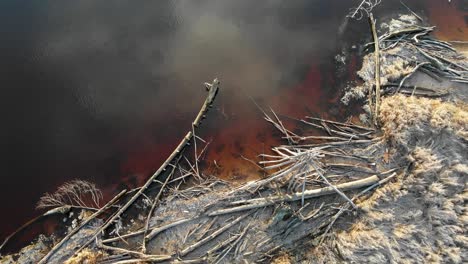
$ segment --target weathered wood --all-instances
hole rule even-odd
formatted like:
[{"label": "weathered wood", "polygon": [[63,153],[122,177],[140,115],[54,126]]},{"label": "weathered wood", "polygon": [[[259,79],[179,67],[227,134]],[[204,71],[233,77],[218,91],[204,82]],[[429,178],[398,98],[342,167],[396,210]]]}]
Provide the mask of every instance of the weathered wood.
[{"label": "weathered wood", "polygon": [[144,238],[148,241],[155,237],[158,234],[168,229],[188,222],[192,220],[193,219],[182,219],[172,223],[156,228],[152,229],[152,231]]},{"label": "weathered wood", "polygon": [[[291,202],[300,200],[304,197],[306,199],[328,195],[335,193],[335,189],[329,186],[327,187],[299,192],[289,195],[280,195],[272,196],[261,198],[257,198],[246,200],[236,201],[231,204],[240,204],[245,203],[245,205],[238,206],[225,209],[218,210],[208,213],[208,215],[213,216],[226,214],[238,212],[272,205],[276,204],[280,202]],[[356,189],[372,185],[379,181],[379,177],[375,175],[368,177],[363,179],[345,183],[334,186],[342,191]]]},{"label": "weathered wood", "polygon": [[[369,14],[369,19],[371,27],[372,34],[374,41],[374,48],[375,70],[375,85],[376,89],[375,94],[375,109],[372,116],[373,118],[373,122],[377,127],[377,120],[379,112],[380,100],[380,60],[379,41],[376,30],[376,26],[375,25],[376,21],[374,18],[372,13]],[[372,86],[370,89],[369,95],[371,98],[372,94]],[[372,113],[372,106],[370,103],[371,111],[371,115]]]},{"label": "weathered wood", "polygon": [[[122,253],[128,254],[132,256],[134,256],[140,259],[140,261],[145,262],[153,263],[165,261],[169,260],[173,257],[169,255],[150,255],[144,254],[140,252],[129,250],[121,248],[104,245],[101,243],[102,244],[98,244],[98,247],[106,250],[119,252]],[[128,262],[132,260],[126,260],[127,262],[119,262],[122,263],[134,263],[132,262]]]},{"label": "weathered wood", "polygon": [[191,252],[197,248],[213,239],[221,234],[233,226],[238,223],[249,215],[249,213],[248,213],[239,217],[233,221],[225,225],[208,236],[192,245],[186,248],[180,252],[180,256],[184,256]]}]

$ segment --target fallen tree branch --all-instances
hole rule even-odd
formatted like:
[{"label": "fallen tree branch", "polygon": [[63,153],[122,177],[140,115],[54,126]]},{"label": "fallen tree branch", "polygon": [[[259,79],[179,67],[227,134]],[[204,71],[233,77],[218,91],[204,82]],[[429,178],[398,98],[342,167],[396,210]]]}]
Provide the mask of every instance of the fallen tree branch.
[{"label": "fallen tree branch", "polygon": [[[369,15],[369,19],[371,27],[372,34],[374,41],[374,48],[375,70],[375,85],[376,89],[375,94],[375,109],[373,113],[372,108],[372,102],[370,101],[371,112],[371,116],[373,119],[374,125],[378,126],[377,121],[377,119],[379,111],[380,99],[380,60],[379,43],[379,39],[377,35],[375,23],[377,22],[374,18],[372,13],[370,11]],[[369,98],[371,99],[372,93],[372,86],[369,92]]]},{"label": "fallen tree branch", "polygon": [[[371,190],[386,183],[392,179],[398,174],[394,173],[389,176],[377,182],[359,193],[352,198],[353,201],[357,200],[358,198],[366,193]],[[322,243],[326,236],[326,235],[330,230],[336,221],[343,213],[349,209],[349,204],[346,204],[339,210],[337,214],[334,215],[330,223],[327,227],[321,238],[320,243]]]},{"label": "fallen tree branch", "polygon": [[411,76],[421,67],[425,65],[430,64],[429,62],[424,62],[417,64],[414,69],[401,80],[395,93],[398,93],[406,80]]},{"label": "fallen tree branch", "polygon": [[401,4],[410,12],[420,21],[422,22],[423,20],[420,16],[408,7],[404,2],[400,1]]},{"label": "fallen tree branch", "polygon": [[183,224],[188,222],[192,220],[191,218],[187,219],[182,219],[166,225],[161,227],[155,228],[144,238],[148,241],[152,239],[152,238],[163,231],[164,231],[175,226]]},{"label": "fallen tree branch", "polygon": [[238,218],[222,227],[203,239],[188,247],[181,251],[179,255],[184,256],[191,252],[197,248],[211,240],[224,232],[231,227],[238,223],[249,215],[250,215],[250,212],[239,217]]},{"label": "fallen tree branch", "polygon": [[[193,135],[192,131],[189,131],[181,141],[177,147],[160,167],[132,197],[131,197],[129,201],[124,204],[105,224],[98,229],[90,240],[78,250],[75,254],[88,245],[95,239],[97,235],[106,229],[112,224],[141,196],[148,186],[152,184],[157,177],[164,171],[165,171],[167,166],[180,154],[191,139]],[[216,96],[219,89],[219,81],[215,78],[212,83],[213,84],[204,83],[208,91],[208,95],[204,103],[195,119],[192,124],[194,127],[198,127],[207,112],[209,107],[213,102]]]},{"label": "fallen tree branch", "polygon": [[[261,198],[255,198],[253,199],[236,201],[231,203],[232,205],[241,204],[245,204],[243,205],[229,208],[225,209],[221,209],[208,213],[209,216],[213,216],[226,214],[238,212],[272,205],[277,203],[284,202],[291,202],[300,200],[304,197],[306,199],[328,195],[335,193],[335,189],[330,186],[322,188],[310,190],[303,192],[298,192],[291,195],[280,195]],[[338,189],[342,191],[346,191],[360,188],[375,184],[379,181],[378,176],[374,175],[363,179],[345,183],[334,186]]]},{"label": "fallen tree branch", "polygon": [[[152,263],[165,261],[169,260],[173,257],[169,255],[150,255],[144,254],[140,252],[128,250],[126,249],[108,246],[101,243],[98,243],[98,247],[106,250],[119,252],[122,253],[128,254],[139,258],[140,261],[146,262],[150,262]],[[132,262],[128,262],[132,260],[127,260],[127,262],[120,262],[121,263],[134,263]]]},{"label": "fallen tree branch", "polygon": [[361,129],[367,131],[375,131],[375,129],[367,127],[361,126],[351,123],[345,123],[328,120],[314,117],[308,116],[305,117],[308,119],[314,120],[318,121],[332,124],[341,126],[345,126],[355,128]]}]

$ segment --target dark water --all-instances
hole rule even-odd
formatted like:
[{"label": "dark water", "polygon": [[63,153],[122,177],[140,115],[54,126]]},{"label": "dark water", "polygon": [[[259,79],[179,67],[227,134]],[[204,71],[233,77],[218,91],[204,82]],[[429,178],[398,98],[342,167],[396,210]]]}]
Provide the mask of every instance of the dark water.
[{"label": "dark water", "polygon": [[[347,117],[336,103],[344,80],[352,79],[359,63],[355,58],[348,62],[349,70],[339,73],[332,58],[339,50],[368,36],[366,21],[350,23],[342,36],[337,33],[349,8],[358,1],[323,0],[271,1],[224,0],[186,1],[45,1],[4,0],[0,2],[0,112],[3,118],[0,133],[0,152],[2,175],[0,240],[38,212],[33,207],[43,192],[52,192],[65,181],[78,178],[94,182],[110,196],[124,186],[131,187],[139,185],[163,162],[187,131],[205,97],[202,83],[218,77],[223,84],[215,106],[199,132],[200,136],[211,142],[206,158],[205,171],[227,179],[240,181],[256,177],[257,169],[241,157],[255,160],[256,156],[278,142],[249,97],[253,98],[260,104],[285,115],[300,116],[311,113],[338,119]],[[393,8],[404,10],[396,1],[388,1],[387,10]],[[406,1],[421,8],[421,1]]]}]

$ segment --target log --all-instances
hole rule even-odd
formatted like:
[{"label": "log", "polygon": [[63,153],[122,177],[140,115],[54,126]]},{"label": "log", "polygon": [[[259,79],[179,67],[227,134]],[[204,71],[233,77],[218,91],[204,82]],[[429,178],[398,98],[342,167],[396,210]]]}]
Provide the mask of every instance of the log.
[{"label": "log", "polygon": [[[240,201],[236,201],[230,204],[240,204],[245,203],[245,205],[238,206],[230,208],[217,210],[207,214],[210,216],[214,216],[238,212],[272,205],[281,202],[291,202],[301,200],[303,196],[305,200],[308,199],[336,193],[333,187],[327,187],[299,192],[289,195],[283,195],[271,196],[262,198],[258,198]],[[339,190],[344,191],[356,189],[373,185],[379,182],[379,177],[375,175],[363,179],[345,183],[334,186]]]}]

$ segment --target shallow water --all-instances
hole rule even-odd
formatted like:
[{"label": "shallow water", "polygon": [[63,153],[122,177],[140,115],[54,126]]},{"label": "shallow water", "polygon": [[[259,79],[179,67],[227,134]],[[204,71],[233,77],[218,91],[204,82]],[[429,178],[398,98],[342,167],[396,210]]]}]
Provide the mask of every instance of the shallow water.
[{"label": "shallow water", "polygon": [[[140,185],[166,158],[188,130],[205,97],[203,83],[217,77],[222,81],[219,97],[197,134],[210,143],[203,167],[206,173],[213,173],[225,179],[240,181],[258,177],[258,168],[245,159],[256,160],[258,155],[279,142],[276,132],[262,119],[262,115],[250,98],[266,109],[270,107],[283,115],[299,117],[309,114],[343,120],[350,114],[336,104],[346,80],[352,80],[360,62],[352,56],[345,70],[336,68],[334,57],[343,47],[352,53],[351,45],[369,37],[367,21],[350,22],[342,35],[337,33],[344,24],[344,17],[354,2],[334,0],[264,1],[253,5],[251,1],[206,0],[202,1],[131,1],[101,2],[82,0],[66,2],[60,1],[7,1],[0,2],[0,83],[2,90],[0,105],[3,121],[0,138],[3,173],[0,212],[8,212],[9,217],[2,217],[0,239],[37,213],[33,207],[43,192],[52,192],[65,181],[78,178],[95,182],[109,197],[121,188],[130,188]],[[466,40],[466,13],[453,8],[465,1],[454,1],[450,4],[437,3],[442,1],[407,1],[419,10],[426,5],[425,13],[435,25],[442,25],[437,35],[447,39]],[[387,1],[377,14],[384,14],[391,9],[406,10],[396,1]]]}]

